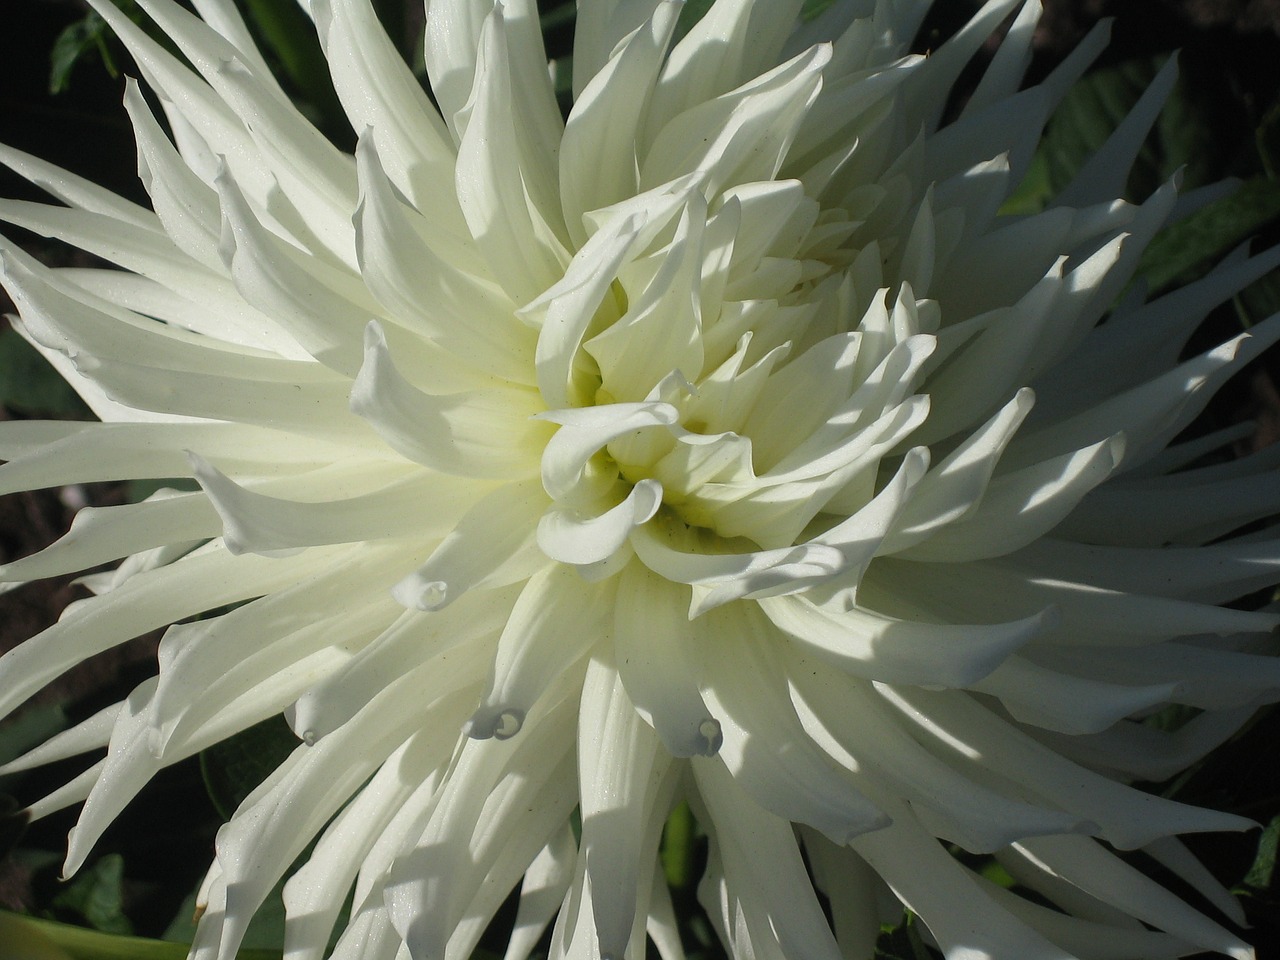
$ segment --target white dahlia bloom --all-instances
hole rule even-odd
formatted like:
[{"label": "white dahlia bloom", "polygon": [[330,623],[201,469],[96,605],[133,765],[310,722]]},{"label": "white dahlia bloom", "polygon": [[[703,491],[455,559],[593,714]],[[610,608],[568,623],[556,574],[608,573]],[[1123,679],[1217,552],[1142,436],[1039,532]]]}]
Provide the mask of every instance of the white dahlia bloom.
[{"label": "white dahlia bloom", "polygon": [[[296,856],[319,840],[285,887],[287,958],[319,959],[350,890],[355,898],[334,958],[465,960],[509,892],[521,890],[507,960],[527,958],[549,924],[551,958],[683,957],[658,848],[670,811],[687,801],[710,845],[699,897],[734,960],[861,960],[905,903],[950,958],[1126,960],[1252,951],[1225,927],[1240,910],[1176,837],[1250,823],[1133,790],[1194,763],[1280,693],[1280,660],[1268,656],[1276,616],[1221,605],[1278,581],[1276,452],[1204,462],[1241,432],[1182,437],[1219,385],[1280,335],[1280,317],[1189,360],[1183,349],[1208,310],[1280,263],[1280,252],[1234,255],[1199,282],[1147,302],[1132,275],[1151,236],[1221,190],[1178,196],[1175,181],[1137,205],[1114,199],[1174,77],[1167,68],[1105,147],[1041,215],[1001,215],[1052,111],[1106,41],[1101,28],[1041,84],[1021,88],[1040,3],[994,0],[929,57],[907,55],[926,0],[842,0],[803,24],[800,0],[720,0],[682,37],[675,0],[582,0],[574,41],[572,110],[561,120],[532,0],[427,0],[428,99],[362,0],[312,0],[310,11],[359,146],[351,158],[322,138],[280,90],[229,0],[139,0],[189,66],[102,0],[92,1],[133,55],[173,137],[135,84],[125,94],[151,210],[9,148],[0,157],[63,204],[2,203],[4,220],[86,249],[124,269],[49,269],[6,244],[2,271],[24,331],[103,421],[0,424],[3,491],[127,478],[194,477],[200,488],[82,513],[63,540],[0,571],[19,582],[122,561],[55,625],[0,659],[0,710],[6,712],[83,658],[165,625],[156,678],[6,769],[104,749],[90,770],[30,809],[34,816],[83,800],[66,867],[75,871],[107,825],[157,770],[284,710],[301,742],[220,831],[193,957],[231,960],[251,916]],[[958,117],[942,122],[955,79],[1010,14],[1013,25]],[[1216,920],[1149,880],[1116,851],[1142,850],[1200,891]],[[995,856],[1019,886],[997,886],[953,856],[956,849]],[[1169,703],[1198,709],[1176,732],[1142,721]]]}]

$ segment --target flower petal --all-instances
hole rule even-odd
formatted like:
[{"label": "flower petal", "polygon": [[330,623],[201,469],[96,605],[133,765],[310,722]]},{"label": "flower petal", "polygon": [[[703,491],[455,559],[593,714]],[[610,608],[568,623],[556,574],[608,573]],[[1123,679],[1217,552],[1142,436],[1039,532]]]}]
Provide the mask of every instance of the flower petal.
[{"label": "flower petal", "polygon": [[938,624],[892,619],[858,607],[843,610],[820,607],[804,596],[761,598],[760,608],[778,628],[826,661],[852,674],[888,683],[969,686],[996,669],[1009,654],[1036,638],[1055,617],[1051,609],[1032,617],[1007,623],[978,625]]},{"label": "flower petal", "polygon": [[[844,844],[858,834],[883,828],[889,821],[885,814],[855,788],[848,774],[815,745],[804,730],[784,686],[785,671],[773,644],[774,636],[764,617],[738,605],[722,607],[707,614],[703,645],[704,696],[721,725],[724,741],[716,759],[694,763],[724,764],[741,790],[775,816],[813,826],[836,843]],[[706,669],[713,663],[719,668],[713,671]]]},{"label": "flower petal", "polygon": [[446,474],[479,478],[516,477],[536,471],[535,461],[549,429],[532,419],[542,408],[535,392],[508,386],[444,395],[431,395],[415,387],[396,368],[382,327],[373,321],[365,329],[364,360],[351,387],[350,410],[366,421],[396,450],[409,459]]},{"label": "flower petal", "polygon": [[720,748],[722,737],[719,722],[713,717],[700,692],[697,647],[702,631],[686,617],[688,592],[649,571],[642,564],[634,563],[626,567],[619,578],[614,615],[615,646],[619,673],[628,695],[638,713],[654,727],[666,750],[676,757],[713,756]]},{"label": "flower petal", "polygon": [[637,919],[636,903],[641,890],[646,890],[656,866],[659,841],[670,807],[679,769],[662,749],[658,737],[633,709],[615,666],[593,659],[586,670],[579,723],[578,753],[582,824],[581,854],[592,891],[592,906],[601,957],[622,957],[633,938]]},{"label": "flower petal", "polygon": [[546,564],[546,558],[536,552],[534,530],[538,519],[546,509],[546,500],[536,482],[526,481],[502,486],[484,496],[455,521],[453,528],[414,573],[398,582],[391,592],[406,608],[430,611],[441,609],[476,586],[498,586],[526,579]]},{"label": "flower petal", "polygon": [[553,508],[544,514],[538,525],[538,543],[543,552],[553,560],[576,565],[588,565],[603,562],[627,544],[631,530],[652,518],[662,504],[662,487],[655,480],[642,480],[633,487],[625,500],[597,516],[581,517],[570,511]]},{"label": "flower petal", "polygon": [[[607,615],[614,591],[609,583],[585,586],[570,567],[552,563],[531,577],[514,606],[498,643],[488,684],[479,708],[467,723],[467,735],[477,739],[508,739],[518,734],[534,705],[556,676],[572,672],[606,627]],[[573,623],[573,630],[564,631],[563,624]]]}]

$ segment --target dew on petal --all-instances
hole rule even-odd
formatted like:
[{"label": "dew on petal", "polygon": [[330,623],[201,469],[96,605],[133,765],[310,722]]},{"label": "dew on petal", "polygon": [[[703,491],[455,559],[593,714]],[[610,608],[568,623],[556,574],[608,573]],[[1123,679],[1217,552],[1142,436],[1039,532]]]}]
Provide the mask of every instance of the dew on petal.
[{"label": "dew on petal", "polygon": [[509,708],[494,713],[488,710],[481,710],[466,723],[466,734],[473,739],[480,740],[493,739],[503,741],[513,738],[522,730],[525,720],[525,712]]},{"label": "dew on petal", "polygon": [[521,711],[511,710],[506,710],[500,713],[492,730],[492,736],[498,740],[507,740],[515,736],[522,728],[524,721],[524,715]]},{"label": "dew on petal", "polygon": [[699,724],[698,732],[705,745],[703,756],[714,756],[720,749],[723,743],[723,736],[720,723],[711,717]]}]

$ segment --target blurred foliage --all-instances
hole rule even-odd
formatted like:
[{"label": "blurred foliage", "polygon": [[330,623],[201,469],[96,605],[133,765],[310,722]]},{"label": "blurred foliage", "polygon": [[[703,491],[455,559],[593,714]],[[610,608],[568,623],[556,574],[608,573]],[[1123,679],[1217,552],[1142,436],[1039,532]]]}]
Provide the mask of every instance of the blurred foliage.
[{"label": "blurred foliage", "polygon": [[278,0],[242,0],[248,14],[247,20],[269,62],[274,61],[278,68],[276,72],[308,118],[332,139],[345,145],[350,138],[350,128],[333,87],[318,39],[309,19],[297,3]]},{"label": "blurred foliage", "polygon": [[[280,957],[285,931],[285,912],[282,898],[283,880],[275,886],[255,913],[245,931],[241,947],[240,957],[244,958],[246,954],[261,952],[266,956]],[[196,890],[192,890],[163,934],[162,940],[183,946],[193,941],[197,927]]]},{"label": "blurred foliage", "polygon": [[43,704],[24,711],[0,727],[0,764],[7,763],[33,748],[67,727],[69,723],[65,709],[59,704]]},{"label": "blurred foliage", "polygon": [[261,722],[203,751],[200,756],[201,769],[209,795],[218,813],[225,819],[229,818],[249,794],[300,745],[300,741],[282,717],[278,716]]},{"label": "blurred foliage", "polygon": [[1276,871],[1277,849],[1280,844],[1280,814],[1273,818],[1260,836],[1257,856],[1248,873],[1242,881],[1242,892],[1251,895],[1276,891],[1277,876]]},{"label": "blurred foliage", "polygon": [[83,926],[106,933],[128,935],[133,933],[133,926],[123,910],[122,882],[124,875],[123,858],[118,854],[108,854],[74,876],[58,892],[51,901],[51,917],[69,917]]},{"label": "blurred foliage", "polygon": [[2,329],[0,333],[0,404],[9,410],[29,415],[40,415],[68,419],[85,419],[89,417],[89,410],[72,387],[56,373],[46,360],[25,339],[12,329]]},{"label": "blurred foliage", "polygon": [[695,852],[699,839],[696,821],[687,803],[681,803],[670,815],[665,825],[660,848],[660,855],[666,880],[669,886],[677,890],[685,890],[695,885],[698,879],[695,861]]},{"label": "blurred foliage", "polygon": [[[1138,270],[1150,297],[1183,285],[1202,276],[1235,249],[1280,223],[1280,183],[1266,171],[1275,164],[1267,150],[1280,145],[1280,119],[1273,110],[1256,133],[1255,170],[1229,193],[1162,231],[1144,252]],[[1071,90],[1051,119],[1026,177],[1002,209],[1006,214],[1030,214],[1045,208],[1103,145],[1135,105],[1168,57],[1163,56],[1124,62],[1090,72]],[[1128,180],[1128,200],[1140,203],[1164,183],[1177,176],[1181,194],[1222,180],[1237,160],[1214,134],[1214,103],[1197,95],[1188,80],[1179,79],[1135,162]],[[1245,326],[1280,309],[1280,280],[1268,276],[1240,294],[1241,320]]]},{"label": "blurred foliage", "polygon": [[[4,960],[186,960],[188,949],[186,944],[165,942],[143,938],[115,935],[50,921],[37,919],[0,911],[0,943],[4,944]],[[237,955],[238,960],[280,960],[281,950],[243,949]]]},{"label": "blurred foliage", "polygon": [[921,934],[919,923],[913,917],[909,917],[906,921],[893,927],[886,927],[877,941],[874,960],[933,960],[937,955],[926,943]]},{"label": "blurred foliage", "polygon": [[[83,18],[67,26],[58,37],[52,50],[49,86],[50,92],[55,94],[63,92],[70,86],[73,69],[81,60],[95,56],[112,78],[119,77],[118,59],[121,48],[101,16],[90,9]],[[117,6],[136,23],[143,24],[147,22],[135,0],[117,0]]]},{"label": "blurred foliage", "polygon": [[1267,176],[1272,179],[1277,179],[1280,171],[1280,102],[1268,110],[1259,124],[1255,134],[1255,140],[1260,160]]},{"label": "blurred foliage", "polygon": [[[228,819],[252,791],[300,746],[300,741],[282,717],[277,716],[261,722],[203,751],[200,756],[200,768],[211,799],[221,819]],[[286,917],[283,900],[283,889],[288,878],[310,856],[314,841],[300,855],[281,880],[277,882],[253,917],[245,933],[243,944],[246,949],[279,947],[284,938]],[[193,890],[163,935],[166,940],[189,942],[196,932],[195,909],[196,891]],[[349,903],[337,919],[330,947],[345,926],[349,909]]]},{"label": "blurred foliage", "polygon": [[1143,256],[1139,271],[1146,280],[1151,295],[1182,286],[1204,275],[1212,265],[1280,219],[1280,182],[1257,176],[1241,183],[1232,194],[1196,213],[1159,234],[1148,247]]}]

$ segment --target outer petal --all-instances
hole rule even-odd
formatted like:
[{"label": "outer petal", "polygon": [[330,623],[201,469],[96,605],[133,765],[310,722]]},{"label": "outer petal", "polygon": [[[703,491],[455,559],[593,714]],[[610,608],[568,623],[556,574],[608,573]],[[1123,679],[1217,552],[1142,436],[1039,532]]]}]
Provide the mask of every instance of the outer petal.
[{"label": "outer petal", "polygon": [[351,388],[350,409],[371,424],[392,447],[408,458],[440,472],[464,477],[516,477],[535,471],[540,441],[550,431],[532,418],[542,410],[538,397],[532,390],[502,387],[440,396],[428,394],[409,383],[395,366],[382,328],[374,321],[365,330],[364,360]]},{"label": "outer petal", "polygon": [[581,851],[590,888],[601,957],[621,957],[633,939],[637,920],[643,925],[643,916],[637,916],[635,907],[641,891],[646,893],[655,868],[662,827],[671,806],[677,771],[652,728],[642,720],[629,701],[615,666],[594,659],[586,669],[579,722],[579,779],[581,787],[582,836]]}]

